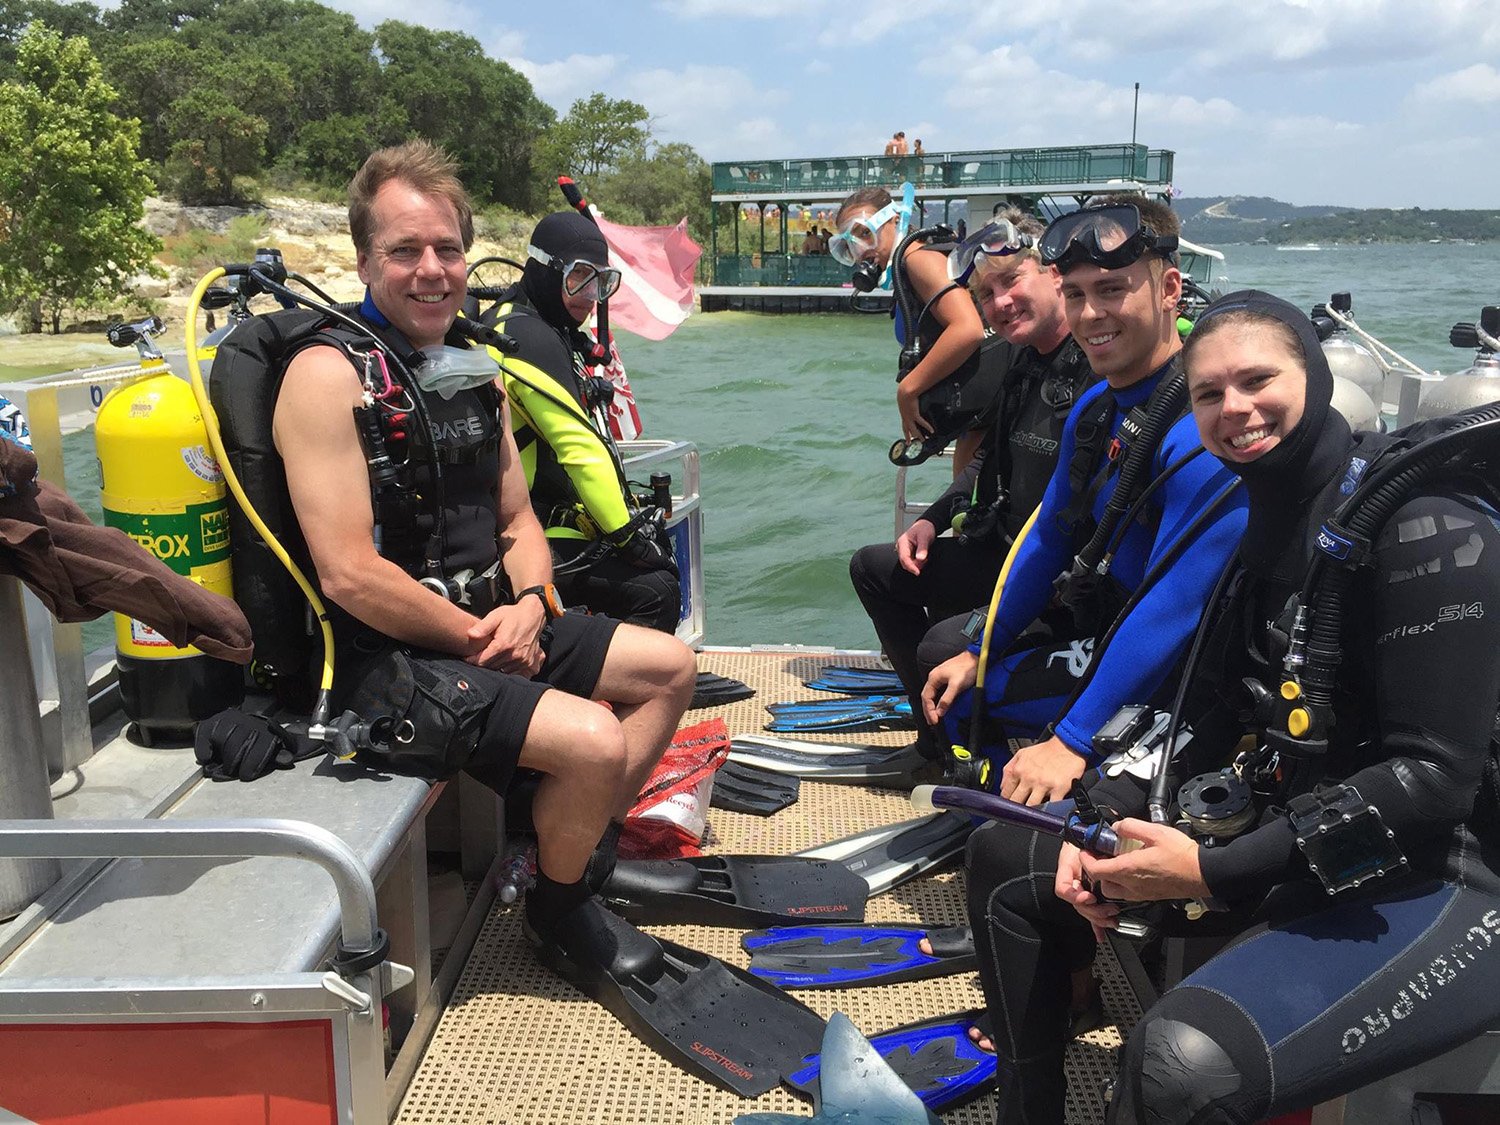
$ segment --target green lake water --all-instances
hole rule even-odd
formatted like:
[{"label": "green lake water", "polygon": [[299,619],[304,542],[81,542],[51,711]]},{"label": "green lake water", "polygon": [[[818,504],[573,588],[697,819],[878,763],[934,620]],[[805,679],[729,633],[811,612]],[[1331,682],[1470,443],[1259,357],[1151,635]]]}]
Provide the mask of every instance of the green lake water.
[{"label": "green lake water", "polygon": [[[849,586],[847,559],[861,545],[893,538],[895,471],[884,454],[897,434],[894,389],[896,348],[887,317],[842,315],[775,316],[741,313],[697,314],[665,342],[649,342],[621,333],[621,348],[649,437],[691,439],[702,453],[709,643],[723,645],[785,642],[874,648],[876,639]],[[1263,287],[1306,308],[1340,290],[1353,292],[1355,316],[1364,328],[1424,368],[1449,372],[1469,366],[1471,354],[1448,347],[1448,330],[1455,321],[1476,319],[1482,304],[1500,303],[1500,244],[1332,247],[1312,252],[1279,251],[1271,246],[1227,247],[1230,288]],[[68,441],[69,485],[96,517],[98,481],[90,434]],[[910,495],[921,500],[940,492],[951,466],[945,461],[922,466],[909,476]],[[108,643],[107,622],[90,629],[90,644]]]}]

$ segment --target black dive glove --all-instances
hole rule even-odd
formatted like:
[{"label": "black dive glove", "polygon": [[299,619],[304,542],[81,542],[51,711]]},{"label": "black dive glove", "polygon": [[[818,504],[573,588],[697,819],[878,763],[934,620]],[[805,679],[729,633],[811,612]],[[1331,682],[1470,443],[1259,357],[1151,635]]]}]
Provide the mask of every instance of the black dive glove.
[{"label": "black dive glove", "polygon": [[664,526],[658,518],[647,518],[607,536],[606,539],[624,561],[640,569],[669,571],[674,577],[679,577],[679,570],[668,541]]},{"label": "black dive glove", "polygon": [[195,755],[207,778],[217,781],[252,781],[276,769],[290,769],[296,761],[316,753],[322,747],[308,739],[300,740],[288,729],[266,716],[249,714],[236,709],[226,709],[197,724],[194,742]]}]

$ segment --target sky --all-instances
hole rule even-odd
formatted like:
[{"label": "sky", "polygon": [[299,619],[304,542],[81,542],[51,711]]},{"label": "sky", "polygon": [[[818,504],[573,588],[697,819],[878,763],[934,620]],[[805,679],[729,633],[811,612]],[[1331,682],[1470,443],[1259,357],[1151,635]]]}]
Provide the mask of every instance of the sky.
[{"label": "sky", "polygon": [[430,0],[413,10],[405,0],[325,0],[371,26],[391,18],[464,31],[529,77],[539,96],[560,112],[594,91],[644,104],[659,142],[687,142],[709,161],[877,154],[897,128],[929,151],[1122,143],[1131,140],[1136,83],[1140,84],[1136,137],[1141,144],[1176,152],[1174,187],[1187,196],[1266,195],[1292,203],[1363,207],[1500,208],[1500,28],[1492,0],[1093,0],[867,0],[862,4],[801,0],[576,0],[558,5],[492,0]]}]

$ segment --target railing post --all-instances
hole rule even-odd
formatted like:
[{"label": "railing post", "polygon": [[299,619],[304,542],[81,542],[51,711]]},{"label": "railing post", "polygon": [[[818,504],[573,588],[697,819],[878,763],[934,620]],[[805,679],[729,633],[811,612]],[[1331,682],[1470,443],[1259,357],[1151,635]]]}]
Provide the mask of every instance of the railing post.
[{"label": "railing post", "polygon": [[[8,624],[0,633],[0,723],[0,819],[47,819],[53,816],[47,766],[34,677],[24,628],[21,588],[16,578],[0,575],[0,620]],[[54,858],[0,858],[0,921],[16,915],[60,877],[60,866]]]}]

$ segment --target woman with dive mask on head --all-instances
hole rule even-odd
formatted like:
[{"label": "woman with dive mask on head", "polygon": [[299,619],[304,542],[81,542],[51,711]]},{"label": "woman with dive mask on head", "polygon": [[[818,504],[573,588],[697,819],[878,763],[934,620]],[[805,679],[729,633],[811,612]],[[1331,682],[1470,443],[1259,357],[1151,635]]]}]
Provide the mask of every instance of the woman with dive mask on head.
[{"label": "woman with dive mask on head", "polygon": [[[1476,607],[1500,604],[1500,533],[1480,450],[1493,450],[1500,408],[1445,420],[1420,432],[1354,435],[1330,405],[1334,381],[1310,320],[1283,300],[1253,290],[1221,297],[1201,315],[1182,355],[1192,409],[1205,449],[1245,482],[1250,517],[1237,557],[1205,614],[1178,703],[1192,734],[1160,786],[1107,762],[1088,790],[1097,806],[1125,815],[1113,827],[1134,849],[1106,859],[998,824],[975,833],[969,850],[971,919],[991,935],[994,964],[980,966],[994,1019],[1002,1080],[997,1122],[1062,1122],[1064,1021],[1071,976],[1086,968],[1095,942],[1129,905],[1155,904],[1149,917],[1169,934],[1234,934],[1228,947],[1163,995],[1129,1035],[1107,1120],[1172,1124],[1262,1120],[1325,1101],[1447,1052],[1500,1020],[1500,812],[1492,737],[1500,691],[1500,622]],[[1193,835],[1176,826],[1203,780],[1244,805],[1235,823],[1198,817]],[[1216,909],[1205,920],[1190,922],[1177,906],[1195,901]]]},{"label": "woman with dive mask on head", "polygon": [[[947,258],[954,243],[916,240],[907,244],[899,262],[892,261],[905,232],[899,205],[885,188],[867,186],[846,197],[835,218],[837,232],[829,239],[828,250],[837,262],[853,269],[855,289],[866,293],[876,288],[889,267],[893,290],[910,292],[919,313],[913,326],[898,315],[897,337],[904,347],[896,398],[904,442],[919,445],[935,433],[934,421],[922,415],[919,397],[952,376],[964,380],[978,370],[985,328],[973,300],[963,286],[948,275]],[[968,464],[981,436],[969,430],[960,437],[955,454],[956,470]],[[906,366],[914,353],[916,363]]]}]

